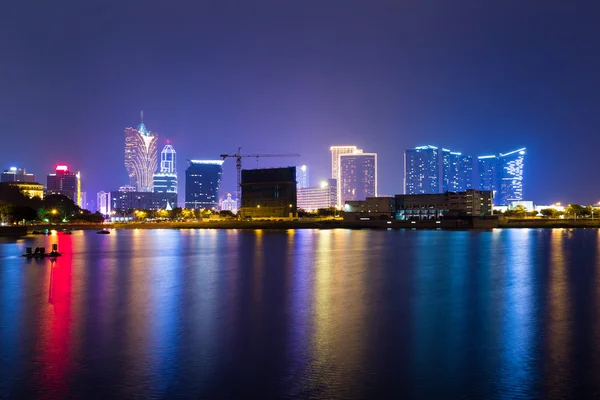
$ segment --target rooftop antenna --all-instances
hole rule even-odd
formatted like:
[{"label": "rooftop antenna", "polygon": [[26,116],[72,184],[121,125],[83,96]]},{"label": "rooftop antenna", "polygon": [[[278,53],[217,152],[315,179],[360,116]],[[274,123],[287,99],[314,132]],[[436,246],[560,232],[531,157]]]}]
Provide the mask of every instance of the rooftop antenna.
[{"label": "rooftop antenna", "polygon": [[143,109],[140,113],[140,115],[141,123],[143,124],[144,115],[143,114]]}]

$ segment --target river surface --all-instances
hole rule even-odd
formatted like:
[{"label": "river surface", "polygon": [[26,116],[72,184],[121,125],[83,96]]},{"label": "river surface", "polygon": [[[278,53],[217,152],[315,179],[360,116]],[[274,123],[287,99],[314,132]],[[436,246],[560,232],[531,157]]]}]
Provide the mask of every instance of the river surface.
[{"label": "river surface", "polygon": [[[528,229],[481,231],[341,230],[119,230],[107,235],[78,231],[72,235],[34,236],[18,241],[0,241],[0,398],[86,399],[99,398],[283,398],[298,399],[475,398],[600,398],[600,234],[598,230]],[[56,242],[64,255],[55,262],[19,258],[27,246],[50,246]]]}]

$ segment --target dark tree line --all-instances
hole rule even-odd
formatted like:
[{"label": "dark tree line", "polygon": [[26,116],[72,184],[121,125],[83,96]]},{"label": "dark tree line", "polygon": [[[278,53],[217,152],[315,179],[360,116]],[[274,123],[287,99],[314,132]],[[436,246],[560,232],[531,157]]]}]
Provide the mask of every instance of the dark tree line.
[{"label": "dark tree line", "polygon": [[49,195],[41,199],[37,197],[30,198],[22,193],[18,188],[7,183],[0,183],[0,221],[7,223],[40,222],[49,222],[53,223],[66,222],[83,222],[98,223],[103,222],[104,219],[101,214],[82,209],[66,196],[60,195]]}]

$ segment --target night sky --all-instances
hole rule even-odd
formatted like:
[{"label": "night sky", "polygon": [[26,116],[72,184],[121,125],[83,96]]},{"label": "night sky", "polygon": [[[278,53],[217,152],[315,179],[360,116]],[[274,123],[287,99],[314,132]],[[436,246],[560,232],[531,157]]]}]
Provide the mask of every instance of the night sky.
[{"label": "night sky", "polygon": [[[600,3],[596,1],[538,0],[494,1],[470,0],[356,1],[352,0],[204,1],[5,1],[0,9],[0,168],[25,167],[43,182],[56,163],[64,162],[81,171],[89,201],[100,190],[114,190],[128,181],[123,161],[125,127],[138,125],[140,110],[144,110],[146,127],[160,135],[160,149],[168,137],[177,151],[180,184],[184,181],[185,158],[216,159],[220,153],[235,151],[238,146],[251,153],[301,153],[298,159],[246,160],[245,167],[308,164],[313,185],[330,175],[330,145],[352,144],[379,154],[379,193],[402,193],[403,149],[428,143],[477,156],[527,147],[524,196],[541,204],[556,202],[600,202],[598,175],[600,164]],[[234,160],[225,162],[223,190],[235,191]]]}]

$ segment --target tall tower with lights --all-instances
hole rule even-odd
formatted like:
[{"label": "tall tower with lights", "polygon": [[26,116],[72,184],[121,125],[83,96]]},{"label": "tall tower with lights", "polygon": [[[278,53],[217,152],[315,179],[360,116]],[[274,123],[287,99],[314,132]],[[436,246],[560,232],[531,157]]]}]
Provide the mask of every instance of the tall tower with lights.
[{"label": "tall tower with lights", "polygon": [[130,185],[134,187],[140,192],[153,192],[153,176],[158,167],[157,146],[158,134],[148,131],[143,121],[143,110],[140,115],[141,121],[137,128],[128,127],[125,131],[125,164],[130,180]]},{"label": "tall tower with lights", "polygon": [[153,177],[153,191],[156,193],[177,193],[177,189],[178,181],[176,169],[176,153],[172,145],[167,144],[161,152],[159,172],[155,173]]}]

